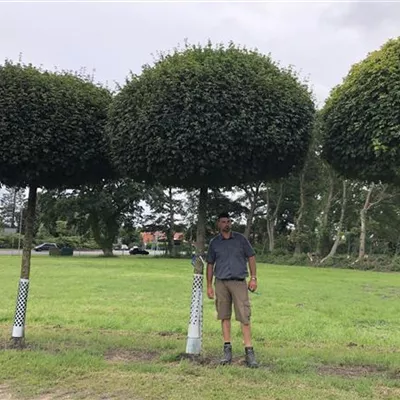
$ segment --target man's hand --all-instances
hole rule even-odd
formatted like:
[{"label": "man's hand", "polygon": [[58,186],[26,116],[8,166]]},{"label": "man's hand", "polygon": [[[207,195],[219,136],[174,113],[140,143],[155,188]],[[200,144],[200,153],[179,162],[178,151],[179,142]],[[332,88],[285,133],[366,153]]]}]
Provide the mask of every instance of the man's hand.
[{"label": "man's hand", "polygon": [[257,280],[250,279],[248,283],[248,288],[251,292],[255,292],[257,289]]},{"label": "man's hand", "polygon": [[212,286],[208,286],[207,289],[207,295],[209,299],[214,299],[214,290]]}]

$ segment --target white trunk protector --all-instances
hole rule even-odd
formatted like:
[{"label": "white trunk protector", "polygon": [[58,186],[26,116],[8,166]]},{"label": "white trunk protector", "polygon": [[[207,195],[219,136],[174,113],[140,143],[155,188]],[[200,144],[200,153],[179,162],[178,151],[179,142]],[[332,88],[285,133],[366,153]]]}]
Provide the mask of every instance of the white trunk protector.
[{"label": "white trunk protector", "polygon": [[20,338],[24,337],[24,332],[26,312],[28,295],[29,287],[29,279],[23,279],[21,278],[19,282],[17,301],[15,315],[14,323],[12,333],[12,338]]},{"label": "white trunk protector", "polygon": [[194,274],[192,289],[192,294],[190,312],[190,319],[188,329],[188,333],[186,351],[187,354],[199,355],[201,351],[202,341],[202,328],[203,306],[203,275],[198,274]]}]

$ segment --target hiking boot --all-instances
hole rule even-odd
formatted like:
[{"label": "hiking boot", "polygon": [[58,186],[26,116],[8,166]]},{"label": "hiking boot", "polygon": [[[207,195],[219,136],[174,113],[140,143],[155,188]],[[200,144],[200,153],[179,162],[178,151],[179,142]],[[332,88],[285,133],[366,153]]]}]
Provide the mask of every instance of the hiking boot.
[{"label": "hiking boot", "polygon": [[258,368],[258,363],[256,362],[255,355],[253,348],[254,347],[246,347],[245,350],[245,355],[246,365],[250,368]]},{"label": "hiking boot", "polygon": [[227,365],[231,364],[232,360],[232,345],[230,344],[224,344],[223,353],[224,351],[224,356],[220,361],[220,365]]}]

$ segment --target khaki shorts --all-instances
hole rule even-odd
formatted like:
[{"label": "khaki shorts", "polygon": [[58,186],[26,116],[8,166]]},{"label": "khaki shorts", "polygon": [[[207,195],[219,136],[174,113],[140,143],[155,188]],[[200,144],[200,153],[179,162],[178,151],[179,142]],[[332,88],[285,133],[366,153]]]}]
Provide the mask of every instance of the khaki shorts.
[{"label": "khaki shorts", "polygon": [[215,293],[216,299],[215,303],[218,316],[218,320],[230,320],[232,312],[232,302],[234,306],[236,320],[246,325],[250,323],[251,310],[246,280],[241,281],[229,280],[223,280],[215,279]]}]

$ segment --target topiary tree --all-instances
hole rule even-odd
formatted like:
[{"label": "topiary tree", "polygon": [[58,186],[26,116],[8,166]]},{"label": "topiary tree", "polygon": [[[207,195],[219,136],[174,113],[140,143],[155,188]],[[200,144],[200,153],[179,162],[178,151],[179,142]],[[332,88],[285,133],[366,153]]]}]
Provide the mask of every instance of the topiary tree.
[{"label": "topiary tree", "polygon": [[167,186],[187,188],[200,188],[197,245],[198,251],[203,252],[204,240],[207,187],[226,187],[265,180],[272,180],[285,176],[303,164],[307,152],[314,113],[314,105],[307,87],[300,82],[292,70],[279,67],[270,57],[231,44],[226,48],[221,45],[214,47],[210,43],[206,46],[189,46],[160,56],[153,66],[146,65],[140,75],[132,75],[115,98],[109,114],[109,128],[111,139],[113,159],[123,174],[150,184],[157,183]]},{"label": "topiary tree", "polygon": [[370,53],[366,59],[353,66],[341,85],[337,86],[332,92],[324,107],[322,114],[323,127],[324,131],[323,156],[335,169],[345,177],[371,181],[399,182],[400,172],[400,38],[387,42],[380,50]]},{"label": "topiary tree", "polygon": [[23,340],[30,271],[30,263],[37,192],[37,188],[69,188],[91,182],[96,182],[110,173],[110,165],[108,161],[108,142],[104,134],[104,127],[111,96],[108,90],[97,86],[87,79],[70,73],[54,73],[40,70],[30,65],[14,64],[8,61],[0,67],[0,141],[2,145],[0,149],[0,181],[6,185],[23,188],[29,187],[28,204],[24,244],[21,268],[21,274],[14,325],[12,336],[16,345],[21,345]]}]

